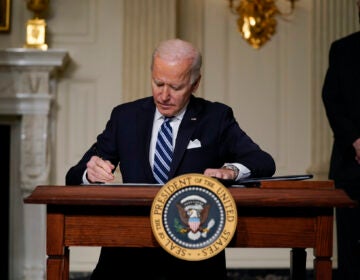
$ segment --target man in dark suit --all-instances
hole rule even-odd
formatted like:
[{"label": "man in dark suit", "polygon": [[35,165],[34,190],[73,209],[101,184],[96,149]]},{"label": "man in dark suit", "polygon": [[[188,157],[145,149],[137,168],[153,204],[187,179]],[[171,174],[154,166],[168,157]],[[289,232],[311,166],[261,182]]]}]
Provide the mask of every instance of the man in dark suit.
[{"label": "man in dark suit", "polygon": [[[334,141],[330,165],[329,178],[334,180],[335,187],[344,189],[351,198],[360,202],[360,70],[360,32],[356,32],[338,40],[334,41],[331,45],[329,53],[329,65],[323,87],[322,96],[326,111],[327,116],[334,135]],[[338,259],[338,270],[336,279],[347,280],[360,280],[360,208],[348,209],[337,208],[336,212]],[[360,14],[360,1],[358,1],[359,12]]]},{"label": "man in dark suit", "polygon": [[[217,178],[233,180],[248,177],[272,176],[275,171],[275,164],[272,157],[258,146],[239,126],[230,107],[220,103],[207,101],[193,95],[199,85],[201,76],[200,72],[202,60],[200,52],[191,44],[182,40],[174,39],[160,43],[153,53],[151,68],[151,75],[152,96],[120,105],[114,108],[104,131],[97,137],[97,141],[85,154],[78,164],[71,168],[66,175],[66,185],[73,185],[96,182],[112,182],[114,178],[113,171],[118,164],[124,183],[167,183],[157,181],[153,173],[156,144],[159,128],[167,117],[171,117],[173,153],[168,179],[187,173],[200,173]],[[225,253],[224,251],[207,260],[193,262],[177,259],[160,248],[102,248],[98,263],[90,279],[207,279],[226,279]],[[140,268],[134,270],[134,266]]]}]

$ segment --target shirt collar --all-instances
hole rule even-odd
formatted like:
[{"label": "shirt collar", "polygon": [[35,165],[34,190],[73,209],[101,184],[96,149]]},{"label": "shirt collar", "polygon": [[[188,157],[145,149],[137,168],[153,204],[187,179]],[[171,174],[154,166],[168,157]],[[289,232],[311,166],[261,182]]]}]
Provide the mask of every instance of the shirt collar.
[{"label": "shirt collar", "polygon": [[[177,120],[182,120],[183,117],[186,111],[188,103],[187,103],[182,110],[178,112],[179,113],[174,116],[174,118]],[[156,107],[155,116],[155,120],[163,119],[164,117],[158,110]]]}]

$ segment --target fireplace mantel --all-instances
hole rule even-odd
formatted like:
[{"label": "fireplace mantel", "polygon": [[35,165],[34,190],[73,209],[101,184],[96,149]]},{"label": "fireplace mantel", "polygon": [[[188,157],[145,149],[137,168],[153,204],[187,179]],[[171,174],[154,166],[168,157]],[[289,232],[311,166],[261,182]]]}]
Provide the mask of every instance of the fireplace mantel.
[{"label": "fireplace mantel", "polygon": [[57,91],[57,82],[70,59],[67,50],[51,49],[44,51],[35,49],[12,48],[0,50],[0,122],[13,126],[11,136],[10,188],[9,247],[9,279],[23,279],[36,280],[45,279],[45,240],[46,236],[45,229],[45,209],[41,207],[28,207],[22,204],[22,199],[27,196],[39,185],[46,185],[51,183],[50,173],[54,147],[55,115],[54,108]]},{"label": "fireplace mantel", "polygon": [[0,115],[14,115],[22,117],[21,126],[21,145],[20,158],[21,168],[20,172],[21,180],[21,186],[24,196],[29,194],[38,184],[48,183],[49,177],[49,161],[51,157],[50,141],[52,136],[49,132],[52,125],[52,104],[56,94],[56,80],[69,61],[69,57],[67,52],[63,50],[52,50],[44,51],[33,49],[12,48],[10,49],[0,50]]}]

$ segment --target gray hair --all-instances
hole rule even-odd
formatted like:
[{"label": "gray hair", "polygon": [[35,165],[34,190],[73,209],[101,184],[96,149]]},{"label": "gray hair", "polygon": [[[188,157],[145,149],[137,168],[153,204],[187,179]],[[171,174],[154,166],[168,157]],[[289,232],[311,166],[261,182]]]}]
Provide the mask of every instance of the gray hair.
[{"label": "gray hair", "polygon": [[186,41],[179,39],[172,39],[163,41],[157,46],[153,52],[152,57],[151,66],[151,70],[153,70],[153,66],[155,58],[158,57],[170,61],[175,61],[185,59],[191,59],[192,61],[191,70],[190,68],[191,74],[190,81],[192,85],[196,81],[197,81],[200,76],[200,72],[202,63],[202,56],[198,49],[190,43]]}]

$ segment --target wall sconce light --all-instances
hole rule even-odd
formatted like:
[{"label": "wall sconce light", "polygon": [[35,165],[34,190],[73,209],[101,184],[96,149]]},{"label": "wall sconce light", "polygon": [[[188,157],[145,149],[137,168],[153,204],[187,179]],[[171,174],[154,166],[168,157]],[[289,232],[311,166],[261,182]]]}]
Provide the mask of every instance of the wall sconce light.
[{"label": "wall sconce light", "polygon": [[295,0],[283,0],[289,2],[290,6],[288,12],[281,12],[275,4],[276,0],[228,0],[231,12],[238,15],[237,23],[238,29],[242,36],[253,48],[258,49],[268,41],[273,36],[276,31],[277,22],[275,16],[279,15],[283,16],[287,16],[293,13],[295,6]]}]

